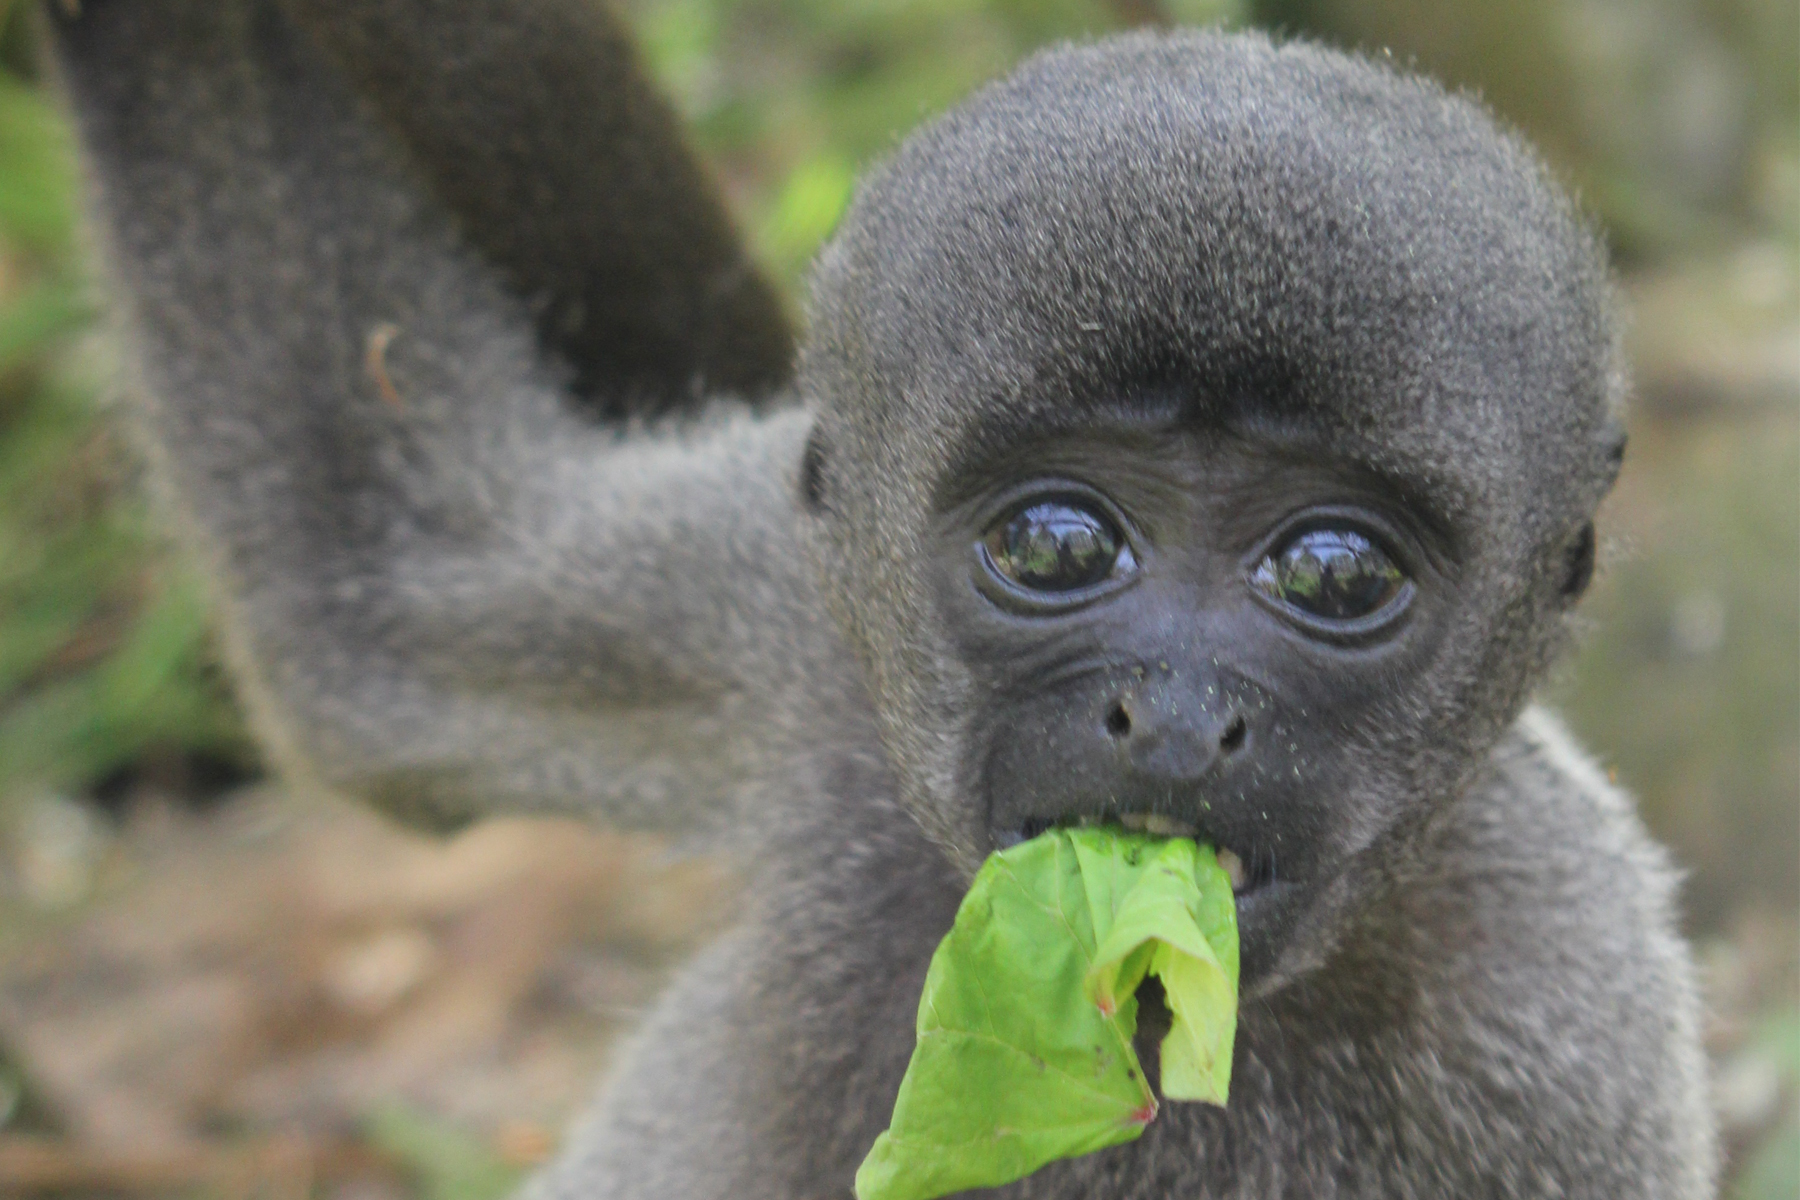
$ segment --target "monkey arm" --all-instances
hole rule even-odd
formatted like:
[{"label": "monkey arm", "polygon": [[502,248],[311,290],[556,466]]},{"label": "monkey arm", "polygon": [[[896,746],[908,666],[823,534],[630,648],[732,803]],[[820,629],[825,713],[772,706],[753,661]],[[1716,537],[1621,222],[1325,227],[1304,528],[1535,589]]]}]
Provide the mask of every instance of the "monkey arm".
[{"label": "monkey arm", "polygon": [[[127,378],[159,478],[222,586],[229,646],[254,718],[282,761],[393,810],[438,824],[497,807],[579,810],[637,827],[686,828],[725,808],[749,758],[766,756],[774,735],[760,723],[795,709],[768,696],[828,658],[788,500],[807,420],[798,410],[758,417],[742,406],[703,409],[692,388],[720,377],[766,388],[785,370],[787,329],[643,82],[627,71],[608,124],[554,111],[572,96],[528,82],[551,37],[577,39],[558,53],[603,69],[626,52],[590,5],[507,2],[444,6],[299,2],[299,22],[275,0],[97,0],[53,28],[56,59],[84,147],[98,239],[128,358]],[[379,115],[458,88],[456,46],[485,46],[466,105],[390,122]],[[599,416],[671,412],[658,431],[625,433]],[[483,236],[515,190],[528,223]],[[307,24],[339,35],[349,70],[303,31]],[[548,350],[541,322],[574,312],[567,341]],[[689,243],[666,273],[651,270],[671,242]]]}]

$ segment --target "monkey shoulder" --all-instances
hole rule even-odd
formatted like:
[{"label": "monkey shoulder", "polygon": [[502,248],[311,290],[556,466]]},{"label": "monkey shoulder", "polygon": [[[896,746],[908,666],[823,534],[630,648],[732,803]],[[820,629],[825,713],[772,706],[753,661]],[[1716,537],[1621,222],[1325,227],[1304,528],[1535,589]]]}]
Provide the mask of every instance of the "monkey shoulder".
[{"label": "monkey shoulder", "polygon": [[1415,870],[1358,954],[1385,956],[1387,1015],[1395,1019],[1385,1068],[1406,1079],[1408,1118],[1439,1126],[1435,1133],[1486,1141],[1495,1152],[1472,1160],[1510,1181],[1504,1195],[1710,1196],[1714,1156],[1699,1037],[1700,1001],[1691,954],[1678,929],[1678,871],[1643,827],[1628,796],[1605,776],[1552,713],[1535,707],[1524,714],[1491,755],[1483,778],[1433,829]]},{"label": "monkey shoulder", "polygon": [[1523,715],[1491,754],[1481,776],[1465,797],[1442,812],[1424,842],[1400,906],[1417,929],[1439,945],[1462,946],[1465,952],[1438,961],[1488,973],[1484,946],[1522,954],[1526,963],[1564,966],[1565,988],[1578,993],[1586,985],[1612,990],[1624,972],[1640,985],[1691,991],[1691,963],[1686,945],[1677,930],[1679,875],[1665,851],[1644,829],[1631,798],[1605,775],[1551,712],[1534,706]]}]

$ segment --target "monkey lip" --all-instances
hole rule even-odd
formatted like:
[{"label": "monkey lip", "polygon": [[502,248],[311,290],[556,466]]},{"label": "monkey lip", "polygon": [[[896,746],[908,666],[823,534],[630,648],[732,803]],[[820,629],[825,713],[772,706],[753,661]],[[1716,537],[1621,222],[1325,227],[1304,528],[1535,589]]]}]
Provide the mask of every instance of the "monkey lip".
[{"label": "monkey lip", "polygon": [[[1160,837],[1186,837],[1206,841],[1205,835],[1196,823],[1163,813],[1114,813],[1102,815],[1081,815],[1055,820],[1033,817],[1018,829],[1002,835],[999,840],[1002,847],[1013,845],[1056,827],[1089,827],[1111,825]],[[1235,896],[1246,899],[1267,888],[1274,882],[1273,872],[1251,868],[1237,852],[1223,846],[1215,846],[1218,863],[1227,873]]]}]

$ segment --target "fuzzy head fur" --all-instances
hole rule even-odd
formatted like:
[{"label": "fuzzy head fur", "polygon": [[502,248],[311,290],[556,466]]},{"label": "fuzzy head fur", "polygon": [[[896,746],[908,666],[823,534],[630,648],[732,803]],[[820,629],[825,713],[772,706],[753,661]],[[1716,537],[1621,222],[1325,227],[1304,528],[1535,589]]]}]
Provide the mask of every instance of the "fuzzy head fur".
[{"label": "fuzzy head fur", "polygon": [[1622,435],[1607,272],[1598,245],[1537,158],[1475,103],[1367,60],[1257,36],[1189,32],[1049,51],[912,137],[865,185],[817,269],[800,387],[820,413],[809,460],[816,555],[835,613],[865,665],[909,805],[928,832],[967,868],[986,853],[971,818],[968,742],[976,697],[917,571],[927,523],[960,466],[1024,437],[1080,427],[1094,399],[1134,391],[1172,392],[1197,426],[1229,417],[1290,427],[1393,487],[1445,536],[1463,606],[1424,688],[1398,697],[1384,719],[1415,798],[1452,792],[1513,718],[1557,647],[1595,509],[1617,472]]}]

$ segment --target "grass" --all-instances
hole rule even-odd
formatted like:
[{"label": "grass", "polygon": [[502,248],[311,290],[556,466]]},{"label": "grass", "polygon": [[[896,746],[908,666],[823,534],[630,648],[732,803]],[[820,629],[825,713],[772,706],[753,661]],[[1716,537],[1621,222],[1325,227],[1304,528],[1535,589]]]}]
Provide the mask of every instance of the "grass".
[{"label": "grass", "polygon": [[18,80],[0,76],[0,802],[34,790],[82,792],[148,758],[203,754],[245,758],[249,750],[211,653],[208,612],[193,581],[156,534],[134,482],[133,462],[72,351],[91,317],[73,252],[71,154],[64,125],[40,95]]}]

